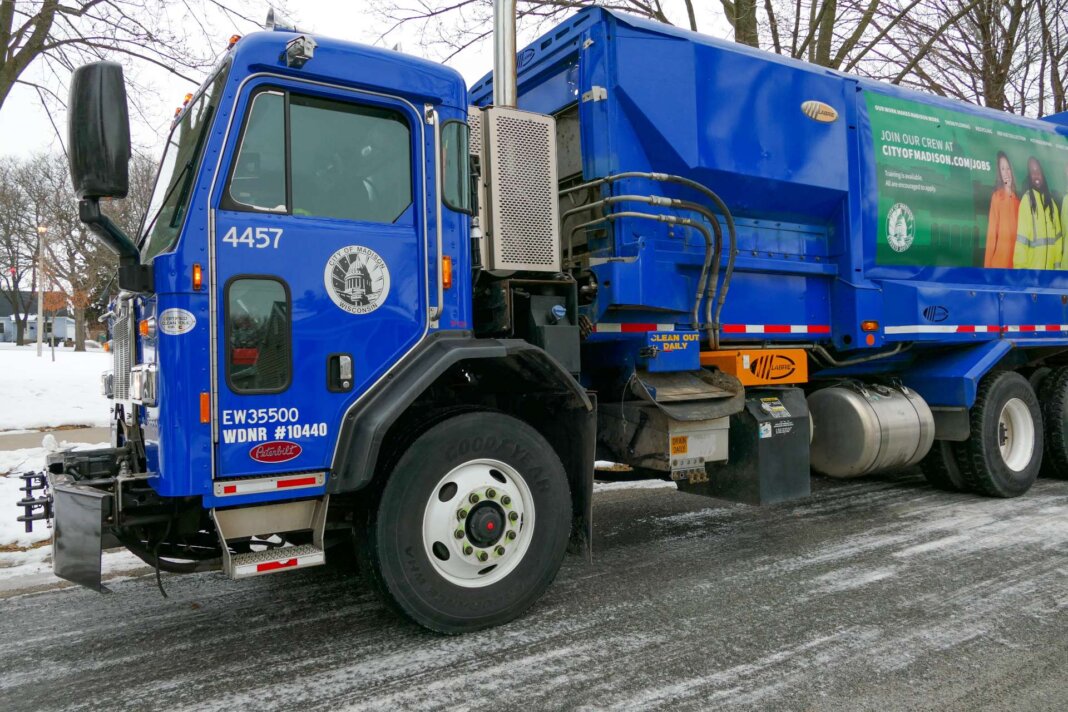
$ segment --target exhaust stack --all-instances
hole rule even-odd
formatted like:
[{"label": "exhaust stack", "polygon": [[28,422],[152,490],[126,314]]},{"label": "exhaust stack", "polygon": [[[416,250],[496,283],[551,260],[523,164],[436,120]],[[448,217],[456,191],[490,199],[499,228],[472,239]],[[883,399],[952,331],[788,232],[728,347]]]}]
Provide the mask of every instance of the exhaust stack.
[{"label": "exhaust stack", "polygon": [[495,107],[515,108],[517,101],[516,32],[516,22],[517,0],[494,0],[494,53],[493,86],[493,103]]}]

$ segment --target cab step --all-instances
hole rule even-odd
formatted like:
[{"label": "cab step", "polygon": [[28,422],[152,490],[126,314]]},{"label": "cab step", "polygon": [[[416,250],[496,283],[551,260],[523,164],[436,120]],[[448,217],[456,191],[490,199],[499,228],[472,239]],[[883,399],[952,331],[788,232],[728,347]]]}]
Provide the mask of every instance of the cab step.
[{"label": "cab step", "polygon": [[[325,564],[325,553],[323,543],[329,495],[316,499],[273,504],[211,510],[222,544],[224,573],[232,579],[237,579],[310,567]],[[312,543],[294,546],[272,547],[264,550],[238,554],[232,552],[232,543],[246,543],[250,537],[268,538],[273,535],[282,536],[309,531],[312,536]]]},{"label": "cab step", "polygon": [[321,548],[309,544],[300,546],[276,548],[231,556],[229,576],[236,579],[325,564],[325,554]]}]

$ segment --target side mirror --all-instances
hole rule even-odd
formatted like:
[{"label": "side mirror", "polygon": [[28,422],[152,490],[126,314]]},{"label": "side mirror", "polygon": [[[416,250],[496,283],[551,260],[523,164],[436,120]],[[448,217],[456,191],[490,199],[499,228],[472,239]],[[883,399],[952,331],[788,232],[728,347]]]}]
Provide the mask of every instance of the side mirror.
[{"label": "side mirror", "polygon": [[122,67],[116,62],[101,61],[79,67],[72,75],[68,107],[68,136],[70,169],[73,186],[79,199],[91,199],[105,197],[124,198],[128,191],[128,166],[131,154],[128,109]]}]

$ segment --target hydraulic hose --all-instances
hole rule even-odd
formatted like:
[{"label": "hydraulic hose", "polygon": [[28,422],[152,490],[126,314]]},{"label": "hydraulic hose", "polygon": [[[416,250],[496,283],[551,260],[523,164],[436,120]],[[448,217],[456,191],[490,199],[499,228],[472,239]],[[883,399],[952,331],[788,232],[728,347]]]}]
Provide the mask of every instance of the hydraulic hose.
[{"label": "hydraulic hose", "polygon": [[[733,217],[728,207],[716,193],[702,184],[684,177],[665,173],[653,172],[636,172],[632,171],[615,174],[569,187],[559,192],[561,196],[626,179],[635,178],[652,180],[685,186],[702,194],[712,202],[722,214],[728,230],[729,244],[728,258],[722,288],[718,292],[715,309],[711,320],[712,328],[716,336],[715,342],[718,347],[719,323],[723,307],[733,274],[737,249],[737,232]],[[575,231],[569,235],[569,241]]]},{"label": "hydraulic hose", "polygon": [[697,221],[672,215],[644,213],[635,211],[622,211],[614,213],[609,213],[593,220],[574,226],[569,234],[569,244],[576,231],[604,222],[626,217],[651,220],[671,224],[683,225],[698,230],[702,235],[706,244],[706,255],[691,314],[692,322],[695,328],[700,328],[699,312],[701,299],[705,291],[707,278],[714,251],[711,231]]},{"label": "hydraulic hose", "polygon": [[[717,290],[719,270],[722,252],[722,230],[717,219],[709,209],[697,203],[663,196],[617,195],[579,206],[564,213],[561,219],[563,223],[575,215],[590,211],[599,207],[628,202],[638,202],[695,212],[704,217],[713,228],[715,239],[713,244],[708,244],[708,236],[702,232],[706,240],[705,259],[699,280],[695,306],[693,311],[695,328],[700,328],[701,323],[696,316],[700,311],[700,303],[703,297],[706,301],[704,325],[711,327],[709,334],[709,343],[718,348],[718,328],[712,322],[712,301]],[[573,239],[575,231],[570,231],[568,242],[568,263],[573,262]]]}]

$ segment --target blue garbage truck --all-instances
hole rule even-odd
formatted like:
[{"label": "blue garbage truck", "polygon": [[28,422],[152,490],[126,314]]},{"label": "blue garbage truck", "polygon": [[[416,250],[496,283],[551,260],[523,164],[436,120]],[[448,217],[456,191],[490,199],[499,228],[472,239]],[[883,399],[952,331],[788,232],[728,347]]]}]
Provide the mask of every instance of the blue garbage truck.
[{"label": "blue garbage truck", "polygon": [[114,366],[102,383],[114,406],[110,447],[53,454],[44,472],[26,474],[23,521],[51,520],[56,574],[101,591],[101,548],[122,545],[161,572],[221,571],[235,579],[355,559],[366,580],[401,614],[430,629],[454,634],[507,622],[524,612],[549,586],[567,552],[591,556],[593,479],[597,459],[626,465],[634,476],[672,480],[685,492],[758,505],[808,496],[811,472],[849,478],[919,465],[934,488],[998,497],[1023,496],[1039,475],[1068,475],[1068,116],[1031,120],[902,89],[602,9],[586,8],[517,52],[513,15],[506,0],[496,5],[494,71],[469,89],[456,71],[421,59],[277,26],[238,39],[176,115],[139,235],[124,234],[100,205],[128,192],[129,128],[121,66],[103,61],[76,69],[70,93],[70,162],[82,222],[118,256],[120,292],[109,314]]}]

